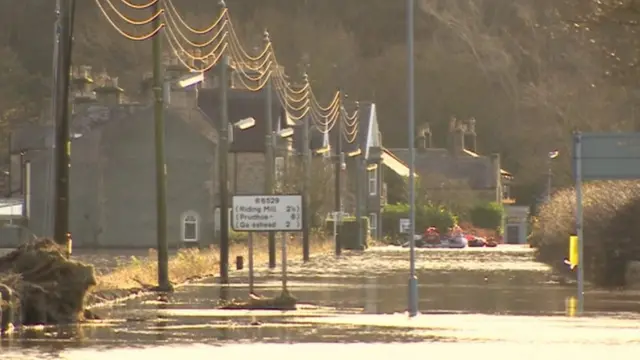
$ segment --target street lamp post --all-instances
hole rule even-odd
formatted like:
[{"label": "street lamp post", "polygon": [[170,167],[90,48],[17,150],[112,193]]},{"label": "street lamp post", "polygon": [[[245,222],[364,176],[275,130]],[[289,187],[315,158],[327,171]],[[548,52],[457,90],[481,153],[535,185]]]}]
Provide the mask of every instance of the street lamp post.
[{"label": "street lamp post", "polygon": [[555,150],[548,153],[547,168],[548,166],[547,177],[547,185],[546,198],[547,202],[550,202],[551,198],[552,186],[552,160],[558,157],[559,155],[559,151]]},{"label": "street lamp post", "polygon": [[410,224],[409,228],[410,254],[410,262],[409,289],[408,293],[409,301],[408,307],[410,317],[416,316],[418,311],[418,288],[415,264],[415,183],[414,175],[415,169],[415,143],[414,139],[415,117],[415,99],[414,68],[414,14],[415,0],[407,0],[407,39],[408,91],[408,131],[409,165],[410,170],[409,179],[409,200]]}]

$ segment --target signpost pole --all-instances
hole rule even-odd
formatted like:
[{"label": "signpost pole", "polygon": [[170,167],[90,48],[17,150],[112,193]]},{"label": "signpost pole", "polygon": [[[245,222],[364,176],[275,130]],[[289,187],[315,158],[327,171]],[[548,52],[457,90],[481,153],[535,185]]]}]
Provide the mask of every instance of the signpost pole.
[{"label": "signpost pole", "polygon": [[578,132],[574,135],[575,157],[575,182],[576,204],[576,233],[578,240],[577,293],[577,311],[578,315],[582,315],[584,308],[584,245],[583,222],[583,205],[582,182],[582,135]]},{"label": "signpost pole", "polygon": [[254,251],[253,232],[282,232],[281,250],[282,260],[282,288],[283,294],[287,294],[287,237],[293,232],[303,232],[303,217],[305,212],[303,208],[303,195],[233,195],[232,200],[233,215],[231,219],[231,228],[236,231],[249,232],[248,240],[249,244],[249,292],[253,295],[254,285],[254,261],[253,257]]},{"label": "signpost pole", "polygon": [[248,253],[249,259],[249,292],[250,294],[254,294],[254,254],[253,233],[249,231],[248,236],[248,249],[249,255]]},{"label": "signpost pole", "polygon": [[281,259],[282,265],[282,289],[283,293],[287,293],[287,233],[283,231],[282,236],[281,253],[282,261]]}]

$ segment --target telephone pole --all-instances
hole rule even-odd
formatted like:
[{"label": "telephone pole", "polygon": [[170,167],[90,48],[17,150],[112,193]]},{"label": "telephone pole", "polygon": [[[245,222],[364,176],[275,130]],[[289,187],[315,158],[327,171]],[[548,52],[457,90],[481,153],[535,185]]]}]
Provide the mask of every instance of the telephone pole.
[{"label": "telephone pole", "polygon": [[229,284],[229,200],[228,177],[229,131],[229,126],[227,92],[229,87],[228,72],[229,59],[227,55],[223,55],[220,65],[220,117],[219,142],[218,146],[219,152],[219,183],[220,215],[220,239],[219,258],[220,284]]},{"label": "telephone pole", "polygon": [[[337,124],[335,124],[336,132],[335,169],[335,211],[334,222],[336,222],[335,247],[335,255],[341,255],[342,247],[340,237],[340,225],[339,221],[341,217],[341,177],[343,157],[342,150],[342,137],[343,109],[341,108],[337,117]],[[342,107],[342,100],[339,106]]]},{"label": "telephone pole", "polygon": [[[303,119],[302,141],[303,143],[302,152],[303,174],[303,194],[302,198],[303,212],[303,234],[303,261],[306,262],[310,260],[310,238],[311,216],[309,209],[311,186],[310,187],[311,173],[311,161],[312,161],[310,149],[310,128],[309,124],[311,115],[307,114]],[[305,85],[308,85],[308,76],[305,72],[304,77],[304,81]]]},{"label": "telephone pole", "polygon": [[[158,263],[158,291],[171,291],[172,287],[170,283],[168,271],[168,256],[167,223],[166,180],[167,171],[165,153],[165,134],[164,111],[164,78],[161,66],[161,39],[158,32],[152,39],[153,74],[154,111],[155,137],[155,162],[156,194],[157,247]],[[153,13],[157,13],[160,9],[159,1],[152,6]],[[155,29],[160,26],[160,17],[156,17],[153,22]]]},{"label": "telephone pole", "polygon": [[[265,98],[266,100],[265,109],[266,113],[265,136],[265,193],[268,195],[273,194],[274,190],[275,161],[273,131],[273,91],[271,79],[267,79],[267,83],[265,87],[266,94]],[[276,243],[275,232],[268,232],[268,248],[269,268],[276,268]],[[265,29],[264,36],[265,47],[269,43],[270,39],[268,31]]]},{"label": "telephone pole", "polygon": [[55,167],[56,171],[55,190],[54,235],[54,240],[59,244],[64,246],[69,252],[69,190],[70,158],[70,135],[69,90],[72,54],[73,32],[73,24],[75,9],[75,0],[58,0],[56,4],[57,25],[56,23],[57,40],[55,44],[57,59],[57,67],[55,73],[55,92],[54,96],[55,102],[55,149]]}]

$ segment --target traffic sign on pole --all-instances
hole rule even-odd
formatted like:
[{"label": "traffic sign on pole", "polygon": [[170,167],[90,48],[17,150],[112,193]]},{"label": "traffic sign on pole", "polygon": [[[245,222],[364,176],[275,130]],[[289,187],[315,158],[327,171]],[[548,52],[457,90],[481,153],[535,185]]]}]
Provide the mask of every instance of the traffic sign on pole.
[{"label": "traffic sign on pole", "polygon": [[237,195],[232,197],[232,229],[236,231],[247,232],[276,232],[280,231],[289,232],[293,232],[302,231],[302,195]]}]

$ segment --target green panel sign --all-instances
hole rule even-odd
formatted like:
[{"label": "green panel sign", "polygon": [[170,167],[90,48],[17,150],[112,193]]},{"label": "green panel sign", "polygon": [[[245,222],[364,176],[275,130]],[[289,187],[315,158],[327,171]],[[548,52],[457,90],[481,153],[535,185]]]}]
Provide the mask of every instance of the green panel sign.
[{"label": "green panel sign", "polygon": [[613,180],[640,179],[640,133],[583,133],[581,136],[581,145],[582,175],[583,180]]}]

